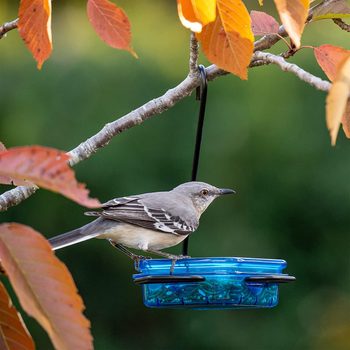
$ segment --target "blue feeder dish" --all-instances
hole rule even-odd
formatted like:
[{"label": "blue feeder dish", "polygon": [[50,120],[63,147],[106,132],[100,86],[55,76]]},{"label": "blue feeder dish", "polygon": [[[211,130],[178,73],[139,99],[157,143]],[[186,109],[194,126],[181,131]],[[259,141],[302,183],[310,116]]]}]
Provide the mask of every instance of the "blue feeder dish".
[{"label": "blue feeder dish", "polygon": [[270,308],[278,304],[278,283],[294,281],[294,277],[281,272],[286,266],[285,260],[225,257],[215,257],[211,258],[194,258],[177,260],[173,274],[170,274],[171,260],[165,259],[157,259],[141,260],[137,267],[138,273],[133,275],[133,279],[136,284],[142,285],[144,303],[147,307],[162,308],[214,309]]}]

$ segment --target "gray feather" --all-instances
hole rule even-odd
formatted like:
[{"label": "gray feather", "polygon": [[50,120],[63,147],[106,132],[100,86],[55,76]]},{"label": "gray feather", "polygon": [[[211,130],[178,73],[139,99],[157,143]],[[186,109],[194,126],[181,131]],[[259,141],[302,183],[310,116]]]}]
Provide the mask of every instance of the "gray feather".
[{"label": "gray feather", "polygon": [[101,234],[106,230],[112,227],[114,227],[118,224],[116,221],[108,220],[102,218],[98,218],[92,222],[79,228],[62,234],[49,239],[49,242],[54,250],[62,248],[87,240],[94,238]]},{"label": "gray feather", "polygon": [[127,223],[156,231],[178,235],[187,235],[195,231],[198,226],[198,215],[189,197],[172,191],[170,192],[158,192],[126,197],[117,198],[103,204],[101,211],[86,212],[85,215],[92,216],[99,216],[108,219]]}]

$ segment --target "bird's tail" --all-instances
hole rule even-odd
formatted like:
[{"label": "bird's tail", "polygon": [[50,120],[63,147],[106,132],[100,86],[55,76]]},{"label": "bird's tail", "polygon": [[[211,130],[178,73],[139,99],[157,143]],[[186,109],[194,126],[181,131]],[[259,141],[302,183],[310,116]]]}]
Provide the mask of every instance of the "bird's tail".
[{"label": "bird's tail", "polygon": [[[79,228],[62,234],[49,239],[49,243],[51,244],[53,250],[55,250],[69,246],[95,237],[103,233],[106,228],[106,222],[111,220],[106,220],[99,218]],[[109,227],[111,223],[108,223]]]}]

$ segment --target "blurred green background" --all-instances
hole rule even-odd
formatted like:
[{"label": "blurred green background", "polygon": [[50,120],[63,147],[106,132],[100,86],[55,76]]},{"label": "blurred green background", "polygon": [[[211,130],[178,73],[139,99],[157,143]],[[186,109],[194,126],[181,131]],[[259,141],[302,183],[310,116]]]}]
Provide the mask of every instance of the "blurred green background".
[{"label": "blurred green background", "polygon": [[[86,305],[86,314],[91,321],[96,349],[336,349],[350,349],[350,185],[350,144],[341,131],[336,148],[332,148],[326,128],[324,107],[325,95],[274,66],[265,66],[250,70],[247,82],[230,75],[210,82],[199,179],[219,186],[236,188],[238,195],[218,200],[202,217],[200,228],[190,239],[191,256],[242,256],[286,259],[288,263],[288,272],[297,277],[297,283],[280,286],[280,303],[276,308],[268,310],[208,311],[154,310],[143,307],[140,288],[132,284],[131,275],[134,271],[131,262],[105,242],[94,240],[57,252],[70,269]],[[8,147],[37,144],[69,150],[96,132],[106,123],[116,119],[174,86],[187,75],[189,33],[179,24],[175,1],[118,1],[132,22],[133,46],[140,58],[136,60],[128,53],[111,49],[98,39],[86,19],[85,1],[53,1],[53,53],[40,72],[15,30],[0,42],[0,140]],[[193,96],[182,101],[169,111],[115,137],[109,145],[75,168],[79,180],[87,183],[92,195],[104,201],[121,195],[169,189],[190,178],[198,105]],[[24,203],[1,214],[1,221],[15,221],[29,225],[49,237],[72,229],[89,221],[83,214],[84,208],[54,193],[41,190]],[[309,25],[302,40],[305,45],[330,43],[348,48],[349,35],[330,22],[323,21]],[[324,78],[309,48],[298,53],[291,61]],[[39,349],[52,349],[50,341],[34,320],[24,317]],[[2,0],[0,4],[0,23],[17,17],[18,1]],[[249,9],[259,9],[255,0],[246,2]],[[274,8],[268,3],[264,10],[276,15]],[[272,50],[277,53],[286,49],[283,43]],[[169,251],[180,252],[181,246]],[[208,63],[202,55],[200,63]]]}]

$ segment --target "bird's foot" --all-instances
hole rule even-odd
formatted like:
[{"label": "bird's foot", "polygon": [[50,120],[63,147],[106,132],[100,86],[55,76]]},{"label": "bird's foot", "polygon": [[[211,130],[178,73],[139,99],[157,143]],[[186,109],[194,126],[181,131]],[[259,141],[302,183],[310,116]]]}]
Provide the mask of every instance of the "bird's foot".
[{"label": "bird's foot", "polygon": [[171,258],[172,262],[170,270],[170,272],[171,276],[174,272],[176,262],[179,260],[191,258],[190,256],[184,255],[173,255]]},{"label": "bird's foot", "polygon": [[178,255],[178,259],[190,259],[191,257],[192,256],[186,255]]},{"label": "bird's foot", "polygon": [[140,261],[143,260],[151,259],[151,257],[139,255],[133,254],[134,255],[130,258],[134,261],[136,271],[137,270],[139,270]]},{"label": "bird's foot", "polygon": [[172,262],[170,270],[170,274],[173,274],[174,272],[175,265],[177,260],[186,259],[186,258],[190,258],[190,256],[179,255],[175,255],[167,253],[162,251],[150,249],[146,250],[151,253],[156,254],[160,256],[164,257],[171,260]]}]

